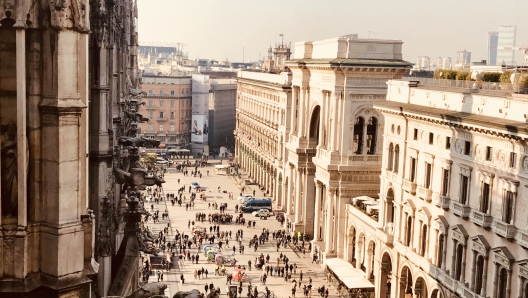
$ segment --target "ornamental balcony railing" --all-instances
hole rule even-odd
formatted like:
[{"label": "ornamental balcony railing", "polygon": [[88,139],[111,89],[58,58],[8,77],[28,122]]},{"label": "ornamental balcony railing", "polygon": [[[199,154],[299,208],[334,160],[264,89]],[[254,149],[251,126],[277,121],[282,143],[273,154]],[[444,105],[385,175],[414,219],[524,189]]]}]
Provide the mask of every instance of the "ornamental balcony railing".
[{"label": "ornamental balcony railing", "polygon": [[469,206],[456,201],[451,201],[451,209],[454,214],[459,216],[463,218],[468,218],[471,210],[471,207]]},{"label": "ornamental balcony railing", "polygon": [[470,220],[474,223],[485,228],[490,228],[493,220],[493,217],[489,214],[484,213],[474,209],[472,209],[470,215]]},{"label": "ornamental balcony railing", "polygon": [[431,202],[432,200],[432,190],[424,187],[423,186],[419,186],[417,189],[417,195],[421,198],[428,202]]},{"label": "ornamental balcony railing", "polygon": [[528,230],[520,230],[519,228],[518,233],[516,238],[518,243],[525,248],[528,248]]},{"label": "ornamental balcony railing", "polygon": [[402,188],[406,191],[412,194],[413,195],[417,194],[416,193],[417,184],[414,182],[410,181],[406,179],[404,179]]},{"label": "ornamental balcony railing", "polygon": [[492,225],[492,230],[497,234],[508,239],[512,239],[515,237],[516,229],[515,225],[511,224],[508,224],[500,220],[495,218]]},{"label": "ornamental balcony railing", "polygon": [[439,200],[437,206],[438,206],[444,209],[449,209],[450,205],[450,201],[451,201],[449,196],[444,196],[440,195],[439,198]]}]

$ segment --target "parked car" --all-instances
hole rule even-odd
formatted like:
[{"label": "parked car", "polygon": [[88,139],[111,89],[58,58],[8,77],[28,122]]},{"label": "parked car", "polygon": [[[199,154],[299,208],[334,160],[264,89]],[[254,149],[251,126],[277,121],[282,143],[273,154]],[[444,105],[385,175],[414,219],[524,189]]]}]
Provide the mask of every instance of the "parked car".
[{"label": "parked car", "polygon": [[199,189],[200,187],[200,185],[196,182],[192,182],[191,185],[192,188],[195,189]]},{"label": "parked car", "polygon": [[272,215],[270,211],[267,209],[261,209],[257,211],[255,211],[251,214],[256,217],[268,217]]},{"label": "parked car", "polygon": [[238,197],[237,200],[241,202],[242,202],[246,199],[249,198],[253,198],[253,195],[251,194],[243,194],[243,195]]}]

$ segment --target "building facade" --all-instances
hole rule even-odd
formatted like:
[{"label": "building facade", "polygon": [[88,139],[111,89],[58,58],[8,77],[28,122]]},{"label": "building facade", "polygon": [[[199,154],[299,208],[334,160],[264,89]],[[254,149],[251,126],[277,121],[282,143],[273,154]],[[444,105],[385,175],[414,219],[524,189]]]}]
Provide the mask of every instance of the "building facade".
[{"label": "building facade", "polygon": [[504,25],[500,26],[498,36],[498,46],[496,62],[500,65],[513,65],[515,61],[514,59],[515,53],[514,46],[515,48],[516,34],[516,26],[510,25]]},{"label": "building facade", "polygon": [[401,58],[401,41],[383,40],[363,40],[354,35],[321,41],[296,43],[293,59],[285,63],[290,71],[277,74],[240,72],[238,81],[237,102],[236,159],[249,174],[250,179],[259,184],[274,198],[276,206],[285,211],[287,228],[291,231],[299,231],[310,235],[314,240],[313,251],[322,258],[332,258],[344,256],[344,235],[338,232],[344,229],[344,205],[357,195],[374,195],[378,193],[381,162],[381,133],[383,129],[383,117],[371,106],[375,102],[384,100],[386,95],[386,80],[401,77],[412,65]]},{"label": "building facade", "polygon": [[220,147],[225,147],[232,151],[233,151],[235,142],[233,132],[236,127],[236,100],[237,88],[236,79],[224,78],[226,79],[211,79],[211,92],[209,95],[209,144],[211,152],[218,152]]},{"label": "building facade", "polygon": [[527,96],[501,91],[424,86],[415,81],[391,80],[388,84],[387,101],[374,102],[374,107],[382,113],[385,121],[379,202],[380,212],[378,218],[371,217],[355,204],[346,205],[347,223],[344,230],[338,230],[346,237],[345,258],[376,284],[376,297],[491,297],[495,298],[528,297],[528,245],[527,218],[522,212],[527,209],[528,156],[525,142],[528,130],[524,113],[526,109]]},{"label": "building facade", "polygon": [[389,79],[399,78],[413,65],[402,60],[402,42],[397,40],[376,40],[360,39],[355,35],[314,42],[300,42],[295,44],[294,58],[285,64],[292,72],[292,102],[289,135],[285,145],[286,167],[283,178],[284,184],[283,195],[287,221],[291,230],[304,232],[313,238],[313,252],[322,260],[344,256],[344,237],[340,232],[344,227],[344,205],[357,195],[375,195],[378,191],[382,149],[380,145],[384,122],[383,118],[371,105],[385,99],[387,87],[385,82]]},{"label": "building facade", "polygon": [[499,32],[495,31],[491,31],[493,32],[488,32],[488,65],[496,65],[497,63],[498,40],[499,36]]},{"label": "building facade", "polygon": [[190,143],[190,132],[192,92],[191,81],[191,77],[149,76],[145,74],[142,78],[142,90],[147,93],[143,100],[146,104],[143,108],[143,117],[147,118],[150,120],[141,124],[141,131],[144,136],[150,137],[159,140],[162,148],[167,147],[173,147],[188,148]]},{"label": "building facade", "polygon": [[237,80],[236,114],[235,147],[235,159],[248,174],[247,178],[261,185],[267,192],[274,197],[275,203],[279,208],[284,206],[283,195],[283,188],[285,159],[285,144],[290,125],[291,89],[291,73],[283,72],[279,74],[244,71],[240,71]]}]

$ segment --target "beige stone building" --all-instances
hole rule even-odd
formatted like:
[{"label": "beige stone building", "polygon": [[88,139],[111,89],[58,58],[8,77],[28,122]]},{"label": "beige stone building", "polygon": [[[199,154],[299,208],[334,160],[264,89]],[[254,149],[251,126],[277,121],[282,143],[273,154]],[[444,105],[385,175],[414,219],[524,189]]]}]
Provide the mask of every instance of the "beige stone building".
[{"label": "beige stone building", "polygon": [[248,178],[260,184],[271,195],[275,198],[276,205],[281,209],[284,205],[283,185],[284,179],[284,167],[286,159],[285,145],[290,125],[289,117],[291,102],[291,73],[285,72],[278,74],[244,71],[240,71],[238,76],[236,106],[235,155],[237,161],[249,174]]},{"label": "beige stone building", "polygon": [[190,138],[191,104],[192,99],[191,76],[182,77],[156,76],[143,75],[142,80],[142,90],[147,94],[143,99],[145,105],[143,108],[143,117],[149,118],[149,121],[141,124],[141,134],[161,141],[161,147],[176,147],[185,148],[189,146]]},{"label": "beige stone building", "polygon": [[383,156],[379,194],[379,219],[370,215],[369,209],[356,199],[354,204],[346,204],[347,215],[345,227],[337,232],[345,237],[343,259],[350,262],[375,284],[376,297],[491,297],[495,298],[528,297],[528,238],[526,210],[528,206],[528,148],[525,143],[528,131],[526,121],[527,97],[504,90],[480,90],[478,83],[466,84],[465,88],[439,87],[438,81],[425,80],[421,84],[417,81],[390,80],[387,100],[374,103],[374,107],[384,115]]},{"label": "beige stone building", "polygon": [[401,59],[401,41],[358,39],[356,34],[322,41],[296,43],[293,59],[285,63],[289,70],[276,74],[241,72],[239,78],[237,105],[236,155],[238,161],[251,177],[274,197],[277,206],[286,212],[288,229],[310,234],[314,239],[314,251],[324,259],[344,256],[345,238],[339,231],[345,230],[345,205],[356,195],[376,195],[379,190],[379,178],[381,165],[383,120],[382,115],[371,107],[373,103],[385,99],[388,79],[400,78],[411,65]]}]

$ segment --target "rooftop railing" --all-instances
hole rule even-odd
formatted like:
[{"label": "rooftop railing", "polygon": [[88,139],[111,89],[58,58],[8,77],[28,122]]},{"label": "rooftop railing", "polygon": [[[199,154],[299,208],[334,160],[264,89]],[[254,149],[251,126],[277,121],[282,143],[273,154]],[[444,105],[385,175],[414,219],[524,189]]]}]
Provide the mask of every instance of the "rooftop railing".
[{"label": "rooftop railing", "polygon": [[420,85],[430,86],[449,87],[458,88],[486,90],[497,91],[514,92],[515,85],[510,83],[490,82],[477,81],[457,80],[438,79],[430,78],[408,77],[402,77],[402,80],[411,81],[418,81]]}]

